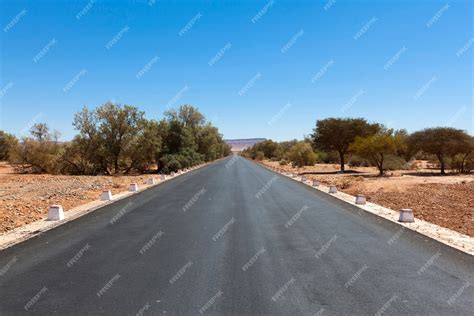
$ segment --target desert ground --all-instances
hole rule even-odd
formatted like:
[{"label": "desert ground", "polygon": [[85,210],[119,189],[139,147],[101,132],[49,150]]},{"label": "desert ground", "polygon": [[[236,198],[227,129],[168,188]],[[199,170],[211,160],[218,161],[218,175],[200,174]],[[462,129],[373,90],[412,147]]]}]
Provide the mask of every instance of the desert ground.
[{"label": "desert ground", "polygon": [[150,175],[132,176],[78,176],[46,175],[16,174],[13,169],[5,163],[0,163],[0,234],[15,228],[46,217],[48,206],[52,204],[61,204],[65,210],[99,199],[100,195],[103,190],[111,190],[113,194],[127,190],[130,183],[135,182],[139,184],[145,184]]},{"label": "desert ground", "polygon": [[307,175],[311,179],[315,179],[326,185],[335,184],[339,190],[352,195],[365,194],[368,201],[396,210],[403,208],[409,208],[413,209],[415,217],[459,232],[474,237],[474,175],[452,175],[440,176],[438,171],[424,161],[416,161],[417,169],[409,170],[388,171],[385,177],[378,177],[376,168],[366,167],[352,167],[346,166],[346,173],[339,175],[339,165],[327,164],[320,164],[299,168],[295,168],[290,165],[281,166],[278,162],[263,160],[262,164],[274,167],[284,171]]}]

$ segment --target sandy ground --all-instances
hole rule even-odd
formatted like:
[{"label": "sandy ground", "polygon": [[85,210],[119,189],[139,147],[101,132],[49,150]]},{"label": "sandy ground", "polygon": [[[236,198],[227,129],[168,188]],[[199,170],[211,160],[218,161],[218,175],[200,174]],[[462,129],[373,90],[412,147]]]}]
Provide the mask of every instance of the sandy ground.
[{"label": "sandy ground", "polygon": [[27,224],[47,216],[47,209],[50,204],[60,204],[66,210],[91,201],[100,199],[100,195],[103,190],[110,190],[114,193],[128,190],[129,184],[133,182],[144,185],[150,176],[145,175],[141,176],[122,176],[118,177],[108,176],[67,176],[45,175],[36,175],[14,174],[13,169],[4,163],[0,163],[0,234],[19,226]]},{"label": "sandy ground", "polygon": [[290,172],[305,174],[311,179],[316,179],[325,185],[334,184],[342,191],[352,195],[365,194],[368,201],[396,210],[403,208],[412,208],[416,217],[424,220],[474,237],[474,175],[451,175],[443,176],[437,175],[437,171],[426,169],[427,165],[425,162],[419,162],[420,169],[389,172],[390,176],[384,177],[378,177],[375,168],[359,167],[347,168],[354,172],[346,174],[338,174],[339,166],[328,164],[319,164],[310,167],[294,168],[288,165],[280,166],[278,162],[264,161],[262,163]]}]

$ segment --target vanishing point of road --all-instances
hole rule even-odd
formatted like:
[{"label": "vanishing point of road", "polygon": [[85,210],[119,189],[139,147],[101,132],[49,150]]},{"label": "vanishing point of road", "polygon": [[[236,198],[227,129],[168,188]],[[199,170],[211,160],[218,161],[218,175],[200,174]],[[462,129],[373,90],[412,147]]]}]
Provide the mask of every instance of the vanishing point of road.
[{"label": "vanishing point of road", "polygon": [[474,311],[474,262],[473,257],[339,201],[328,195],[267,170],[253,162],[234,156],[219,161],[117,202],[0,252],[0,315],[34,314],[39,315],[201,315],[332,315],[336,314],[375,315],[472,315]]}]

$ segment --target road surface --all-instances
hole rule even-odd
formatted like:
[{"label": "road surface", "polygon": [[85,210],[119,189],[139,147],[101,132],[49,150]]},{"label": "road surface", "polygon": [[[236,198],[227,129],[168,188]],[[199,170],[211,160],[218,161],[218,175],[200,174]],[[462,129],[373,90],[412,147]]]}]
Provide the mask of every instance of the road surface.
[{"label": "road surface", "polygon": [[474,310],[473,261],[472,257],[369,214],[364,213],[333,198],[241,158],[230,157],[113,204],[10,248],[0,252],[0,315],[34,314],[83,315],[111,314],[116,315],[198,315],[202,314],[229,315],[329,315],[333,314],[382,315],[416,314],[445,315],[472,314]]}]

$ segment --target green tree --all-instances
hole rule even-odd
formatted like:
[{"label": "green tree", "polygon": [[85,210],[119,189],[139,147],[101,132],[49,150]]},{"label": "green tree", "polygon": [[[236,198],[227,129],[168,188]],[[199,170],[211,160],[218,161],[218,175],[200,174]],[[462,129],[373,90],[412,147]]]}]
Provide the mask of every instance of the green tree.
[{"label": "green tree", "polygon": [[347,153],[349,153],[350,144],[354,141],[357,136],[364,137],[375,134],[380,130],[380,126],[377,124],[369,124],[365,119],[359,118],[329,118],[322,120],[318,120],[312,134],[313,143],[315,148],[326,151],[337,151],[339,155],[341,172],[344,172],[345,159],[344,158]]},{"label": "green tree", "polygon": [[312,148],[310,144],[305,142],[299,142],[292,146],[289,152],[289,159],[293,165],[299,167],[313,165],[316,163],[317,157]]},{"label": "green tree", "polygon": [[446,168],[446,159],[462,152],[469,146],[469,136],[465,131],[448,127],[437,127],[435,128],[428,128],[411,134],[409,138],[409,147],[411,152],[416,152],[420,150],[426,153],[435,155],[439,161],[441,174],[446,174],[445,170]]},{"label": "green tree", "polygon": [[380,177],[384,174],[384,163],[386,156],[391,154],[395,154],[397,149],[397,140],[393,134],[393,130],[384,130],[374,135],[363,137],[358,136],[355,140],[350,146],[350,150],[360,157],[367,159],[373,163],[378,168]]},{"label": "green tree", "polygon": [[15,136],[12,135],[0,130],[0,161],[8,160],[11,152],[13,151],[18,144],[18,141]]},{"label": "green tree", "polygon": [[105,153],[111,160],[114,172],[117,173],[120,171],[120,163],[121,155],[124,150],[134,139],[137,135],[144,117],[144,113],[137,108],[129,105],[120,106],[109,102],[96,109],[96,117],[99,125],[98,130],[104,143]]}]

